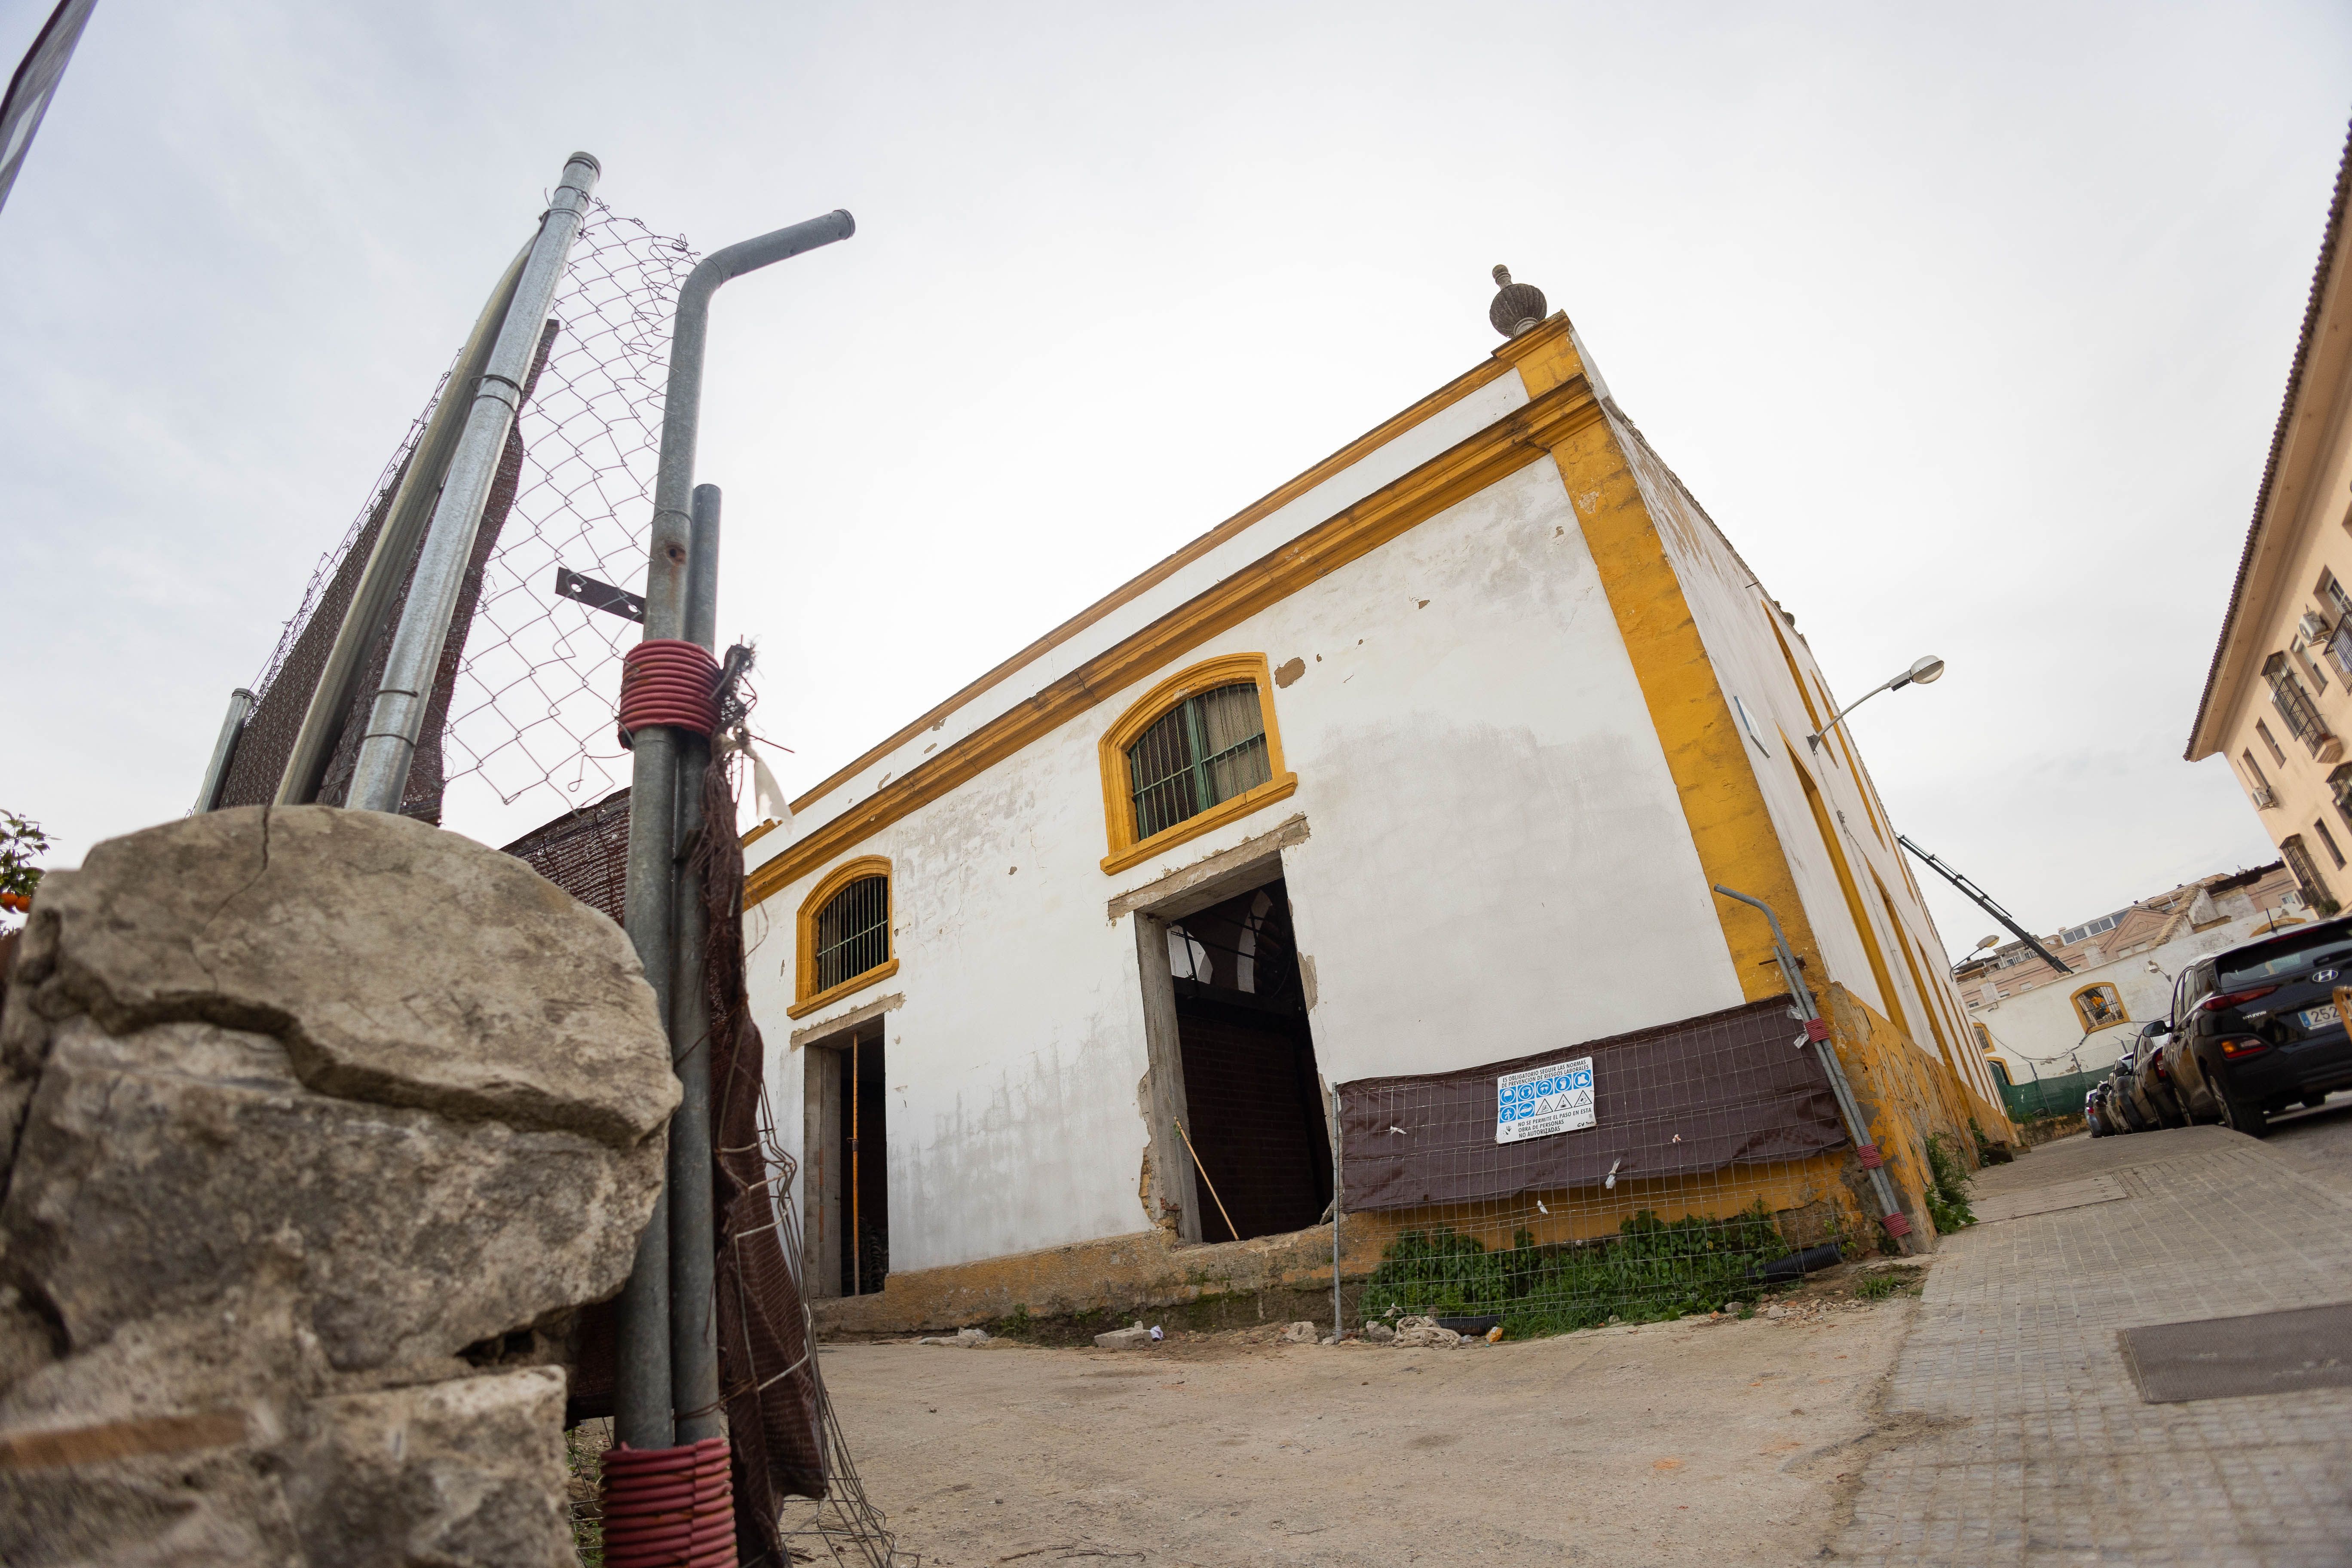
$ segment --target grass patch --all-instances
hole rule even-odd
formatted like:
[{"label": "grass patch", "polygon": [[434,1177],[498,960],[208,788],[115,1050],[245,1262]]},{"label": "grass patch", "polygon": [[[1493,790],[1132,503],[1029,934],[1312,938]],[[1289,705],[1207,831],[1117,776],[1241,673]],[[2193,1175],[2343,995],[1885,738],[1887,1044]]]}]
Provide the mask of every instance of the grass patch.
[{"label": "grass patch", "polygon": [[1865,1278],[1857,1284],[1854,1294],[1864,1300],[1879,1300],[1895,1295],[1910,1293],[1916,1287],[1907,1273],[1879,1273]]},{"label": "grass patch", "polygon": [[1664,1321],[1753,1300],[1763,1291],[1753,1274],[1765,1263],[1792,1251],[1760,1203],[1727,1220],[1698,1215],[1666,1223],[1646,1209],[1622,1222],[1617,1237],[1585,1242],[1537,1245],[1527,1228],[1517,1230],[1511,1247],[1495,1249],[1447,1227],[1406,1232],[1390,1245],[1362,1293],[1360,1311],[1368,1319],[1410,1315],[1500,1317],[1507,1339],[1554,1333],[1610,1322]]}]

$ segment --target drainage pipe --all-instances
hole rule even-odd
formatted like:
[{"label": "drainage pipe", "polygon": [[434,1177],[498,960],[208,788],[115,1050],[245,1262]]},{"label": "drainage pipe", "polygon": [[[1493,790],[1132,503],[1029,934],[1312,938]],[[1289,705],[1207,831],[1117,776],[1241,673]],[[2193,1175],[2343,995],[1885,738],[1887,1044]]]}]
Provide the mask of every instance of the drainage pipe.
[{"label": "drainage pipe", "polygon": [[[705,973],[707,931],[702,879],[688,863],[679,866],[676,913],[676,958],[669,1014],[673,1061],[683,1092],[672,1120],[668,1147],[671,1384],[676,1443],[682,1446],[725,1435],[717,1359],[714,1289],[716,1226],[712,1150],[710,1021]],[[714,652],[721,490],[714,485],[695,487],[684,626],[685,638]],[[702,805],[712,739],[677,731],[677,834],[682,851],[700,831],[732,832],[733,824],[705,821]]]},{"label": "drainage pipe", "polygon": [[484,510],[546,320],[601,171],[592,155],[576,152],[570,159],[524,265],[485,371],[472,399],[420,552],[361,746],[346,804],[355,808],[397,813],[403,803],[418,735]]},{"label": "drainage pipe", "polygon": [[1870,1178],[1882,1212],[1882,1222],[1906,1256],[1914,1251],[1909,1225],[1843,1071],[1828,1028],[1773,910],[1763,900],[1713,884],[1714,892],[1759,910],[1769,923],[1778,963],[1806,1029],[1800,1045],[1809,1042],[1818,1045],[1817,1057],[1826,1072],[1850,1138]]},{"label": "drainage pipe", "polygon": [[[856,231],[849,213],[835,212],[716,251],[697,265],[680,289],[676,308],[645,593],[644,640],[679,639],[686,632],[692,542],[691,492],[709,303],[718,288],[740,275],[844,238]],[[668,1019],[675,960],[679,731],[670,725],[650,724],[635,731],[624,924],[656,994],[660,1016]],[[667,1188],[639,1243],[635,1268],[619,1300],[614,1439],[641,1449],[671,1446],[673,1404],[668,1204]]]},{"label": "drainage pipe", "polygon": [[233,690],[194,809],[194,814],[208,813],[215,808],[243,724],[255,704],[255,694],[249,689],[239,688]]}]

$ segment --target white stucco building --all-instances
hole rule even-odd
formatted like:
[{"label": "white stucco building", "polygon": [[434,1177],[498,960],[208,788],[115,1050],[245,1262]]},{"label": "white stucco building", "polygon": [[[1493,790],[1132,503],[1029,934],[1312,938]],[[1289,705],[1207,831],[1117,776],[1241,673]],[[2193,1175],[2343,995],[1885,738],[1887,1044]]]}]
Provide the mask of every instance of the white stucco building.
[{"label": "white stucco building", "polygon": [[2069,967],[2063,975],[2015,941],[1955,967],[1954,978],[2003,1083],[2020,1085],[2110,1068],[2136,1038],[2142,1025],[2169,1015],[2176,979],[2193,961],[2312,917],[2290,870],[2276,862],[2254,870],[2210,876],[2042,938],[2043,946]]},{"label": "white stucco building", "polygon": [[[799,1158],[813,1291],[929,1301],[874,1322],[952,1315],[939,1301],[1077,1300],[1083,1279],[1145,1265],[1183,1274],[1188,1249],[1314,1226],[1331,1200],[1328,1088],[1378,1076],[1440,1074],[1765,1002],[1783,991],[1762,917],[1710,891],[1719,882],[1771,902],[1813,980],[1864,1022],[1846,1048],[1899,1171],[1923,1126],[2007,1125],[1926,911],[1850,737],[1805,740],[1835,708],[1796,626],[1614,404],[1564,317],[1506,323],[1521,329],[1493,355],[1049,633],[794,801],[790,821],[748,837],[751,967],[777,1121]],[[1633,1151],[1610,1201],[1633,1195],[1643,1154]]]}]

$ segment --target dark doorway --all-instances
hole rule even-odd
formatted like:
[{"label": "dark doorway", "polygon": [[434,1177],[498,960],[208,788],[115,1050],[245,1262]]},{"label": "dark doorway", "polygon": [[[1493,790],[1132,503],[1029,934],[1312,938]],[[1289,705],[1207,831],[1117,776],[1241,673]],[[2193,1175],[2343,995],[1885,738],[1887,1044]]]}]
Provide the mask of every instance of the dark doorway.
[{"label": "dark doorway", "polygon": [[878,1293],[888,1272],[888,1218],[887,1169],[887,1102],[884,1080],[884,1046],[878,1032],[841,1051],[839,1146],[844,1152],[844,1203],[840,1231],[842,1294]]},{"label": "dark doorway", "polygon": [[1198,1166],[1198,1213],[1202,1241],[1239,1239],[1302,1229],[1318,1223],[1332,1197],[1328,1128],[1285,885],[1277,879],[1168,924],[1169,962],[1173,981],[1187,1117],[1183,1128]]}]

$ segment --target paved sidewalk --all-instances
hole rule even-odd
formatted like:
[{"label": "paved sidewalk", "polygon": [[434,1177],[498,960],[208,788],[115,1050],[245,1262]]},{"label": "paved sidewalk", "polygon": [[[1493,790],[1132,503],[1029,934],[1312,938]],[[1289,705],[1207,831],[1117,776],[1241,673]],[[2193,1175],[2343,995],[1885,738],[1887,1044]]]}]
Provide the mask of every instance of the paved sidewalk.
[{"label": "paved sidewalk", "polygon": [[2214,1127],[2098,1139],[2074,1136],[1979,1173],[1975,1189],[1992,1218],[1942,1241],[1913,1331],[1898,1360],[1849,1524],[1835,1544],[1839,1561],[1910,1564],[2352,1564],[2352,1388],[2145,1405],[2116,1345],[2118,1329],[2352,1300],[2352,1195],[2262,1143]]}]

